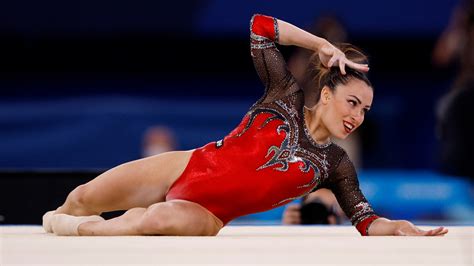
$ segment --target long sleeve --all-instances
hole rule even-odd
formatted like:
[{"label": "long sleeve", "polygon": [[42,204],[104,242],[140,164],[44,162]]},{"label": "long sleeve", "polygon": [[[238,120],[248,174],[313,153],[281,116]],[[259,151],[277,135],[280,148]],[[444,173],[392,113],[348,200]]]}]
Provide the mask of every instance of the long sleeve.
[{"label": "long sleeve", "polygon": [[280,52],[275,45],[278,41],[279,32],[277,20],[278,19],[262,15],[257,14],[252,17],[250,24],[251,53],[255,68],[265,87],[265,91],[264,95],[259,102],[265,103],[280,99],[300,89],[299,88],[295,79],[287,68],[286,62]]},{"label": "long sleeve", "polygon": [[341,160],[334,173],[331,174],[329,178],[329,186],[335,195],[339,204],[347,216],[360,233],[360,234],[364,236],[368,235],[368,229],[370,225],[375,219],[379,218],[375,213],[370,205],[360,190],[359,183],[355,169],[347,154],[344,154],[344,156]]}]

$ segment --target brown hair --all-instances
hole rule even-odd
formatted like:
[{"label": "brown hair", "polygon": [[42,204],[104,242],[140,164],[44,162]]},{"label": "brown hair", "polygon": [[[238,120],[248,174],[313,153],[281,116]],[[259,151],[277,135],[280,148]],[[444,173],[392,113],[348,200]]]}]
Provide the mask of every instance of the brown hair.
[{"label": "brown hair", "polygon": [[[355,78],[364,81],[369,87],[373,88],[371,83],[368,78],[366,73],[352,69],[346,65],[346,74],[342,76],[339,67],[334,67],[328,68],[323,65],[320,60],[317,51],[310,58],[308,62],[306,84],[311,86],[312,90],[316,90],[316,102],[319,102],[321,91],[324,86],[328,86],[334,93],[336,87],[341,84],[345,85],[349,82],[351,78]],[[368,57],[356,47],[350,44],[344,43],[335,45],[338,48],[344,53],[348,59],[356,63],[364,64],[368,64]]]}]

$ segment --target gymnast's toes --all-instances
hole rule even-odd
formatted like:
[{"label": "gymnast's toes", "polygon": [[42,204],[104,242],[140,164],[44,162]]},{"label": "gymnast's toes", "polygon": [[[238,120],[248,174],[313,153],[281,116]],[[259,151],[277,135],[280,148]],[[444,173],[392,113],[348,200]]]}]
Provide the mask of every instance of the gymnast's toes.
[{"label": "gymnast's toes", "polygon": [[42,218],[42,225],[45,232],[49,233],[53,233],[52,225],[51,224],[53,216],[55,212],[55,210],[51,211],[49,211],[44,214]]},{"label": "gymnast's toes", "polygon": [[59,236],[79,236],[78,228],[80,224],[87,222],[94,221],[98,222],[99,221],[105,221],[102,217],[97,215],[87,216],[73,216],[65,214],[54,214],[52,220],[52,229],[55,234]]}]

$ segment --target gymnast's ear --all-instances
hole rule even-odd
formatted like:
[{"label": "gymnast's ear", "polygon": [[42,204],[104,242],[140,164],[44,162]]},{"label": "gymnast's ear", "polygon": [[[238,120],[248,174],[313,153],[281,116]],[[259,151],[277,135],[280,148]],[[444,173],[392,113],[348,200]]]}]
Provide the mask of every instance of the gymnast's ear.
[{"label": "gymnast's ear", "polygon": [[320,98],[321,103],[325,105],[329,103],[333,95],[331,90],[328,86],[324,85],[321,91]]}]

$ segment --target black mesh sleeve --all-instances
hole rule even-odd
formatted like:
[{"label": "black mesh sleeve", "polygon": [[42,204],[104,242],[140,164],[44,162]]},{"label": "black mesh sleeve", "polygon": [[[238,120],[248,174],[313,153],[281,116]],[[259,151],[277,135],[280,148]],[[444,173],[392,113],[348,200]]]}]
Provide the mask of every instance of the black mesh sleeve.
[{"label": "black mesh sleeve", "polygon": [[251,54],[255,68],[261,80],[265,87],[265,92],[263,97],[258,101],[264,103],[280,99],[295,92],[300,89],[295,79],[287,68],[285,60],[275,44],[278,40],[279,31],[278,27],[277,20],[273,17],[274,36],[265,36],[259,35],[252,30],[255,17],[260,15],[254,15],[251,20],[250,25],[251,37]]},{"label": "black mesh sleeve", "polygon": [[357,226],[360,222],[369,217],[375,215],[374,211],[364,196],[359,187],[359,183],[355,169],[347,154],[344,155],[335,171],[329,176],[329,183],[328,187],[332,190],[336,197],[338,202],[343,210],[354,226]]}]

